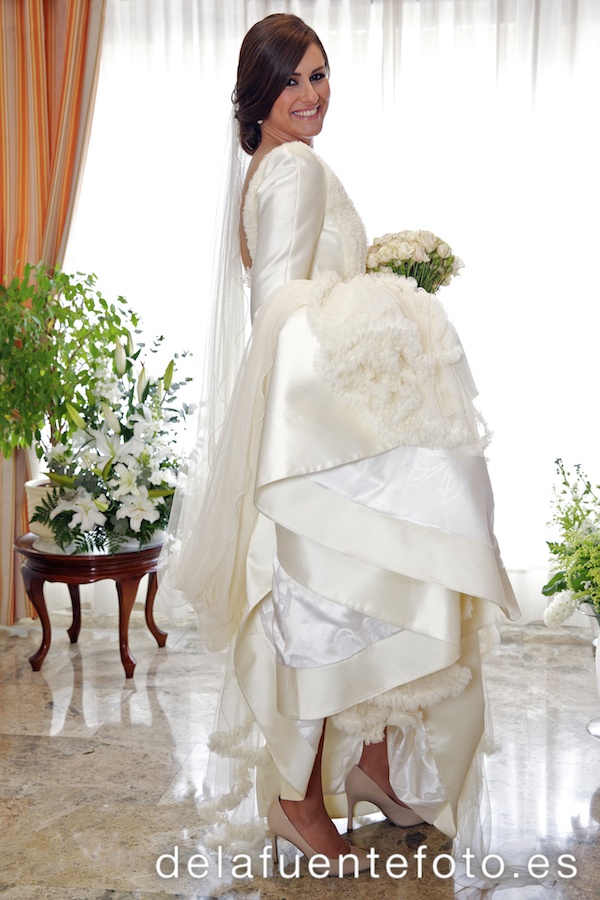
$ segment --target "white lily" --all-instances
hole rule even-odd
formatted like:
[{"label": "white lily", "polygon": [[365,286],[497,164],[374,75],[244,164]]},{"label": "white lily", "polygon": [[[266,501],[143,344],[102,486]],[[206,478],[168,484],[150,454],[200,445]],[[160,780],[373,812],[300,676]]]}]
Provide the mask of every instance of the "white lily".
[{"label": "white lily", "polygon": [[152,412],[149,407],[144,404],[139,407],[142,413],[136,413],[131,416],[131,422],[134,423],[134,436],[141,441],[146,441],[154,436],[160,428],[161,422],[157,420],[153,417]]},{"label": "white lily", "polygon": [[69,524],[69,528],[73,529],[78,526],[85,532],[93,530],[97,524],[101,526],[105,524],[107,518],[99,509],[92,494],[84,490],[79,490],[72,500],[61,500],[57,505],[50,515],[51,519],[55,518],[60,512],[67,510],[76,512]]},{"label": "white lily", "polygon": [[140,470],[138,464],[126,465],[123,463],[117,463],[113,470],[113,476],[109,482],[114,497],[118,499],[129,494],[135,494],[138,489],[137,484],[137,478]]},{"label": "white lily", "polygon": [[55,444],[46,455],[47,462],[50,466],[55,465],[64,465],[70,463],[72,456],[72,449],[62,444]]},{"label": "white lily", "polygon": [[168,487],[175,487],[177,482],[177,478],[172,468],[153,468],[148,478],[149,482],[154,485],[165,485]]},{"label": "white lily", "polygon": [[90,429],[89,432],[93,438],[95,443],[95,450],[104,462],[113,461],[126,463],[135,459],[141,452],[145,448],[143,442],[134,438],[124,443],[121,442],[121,438],[119,434],[110,435],[103,429]]},{"label": "white lily", "polygon": [[131,529],[136,532],[140,529],[142,523],[145,519],[151,523],[157,521],[160,517],[160,513],[156,507],[155,502],[148,497],[148,490],[144,487],[140,487],[137,494],[131,494],[123,498],[123,504],[116,514],[117,519],[129,518]]}]

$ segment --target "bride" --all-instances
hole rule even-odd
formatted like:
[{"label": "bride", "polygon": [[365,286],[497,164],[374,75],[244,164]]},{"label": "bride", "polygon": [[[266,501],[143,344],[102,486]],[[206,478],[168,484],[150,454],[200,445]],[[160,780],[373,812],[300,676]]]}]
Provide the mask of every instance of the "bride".
[{"label": "bride", "polygon": [[[458,339],[439,302],[404,278],[365,275],[366,239],[362,223],[337,177],[311,148],[326,118],[330,99],[329,62],[317,34],[294,15],[274,14],[253,25],[242,44],[233,100],[241,147],[251,158],[241,193],[240,255],[250,276],[253,332],[211,463],[202,501],[188,483],[168,575],[197,610],[201,635],[211,649],[229,648],[229,662],[220,702],[220,724],[211,745],[228,767],[214,810],[232,810],[249,791],[259,817],[267,817],[276,852],[277,835],[289,840],[308,856],[324,853],[336,874],[350,870],[340,856],[354,852],[362,869],[365,855],[350,846],[331,820],[347,814],[350,831],[356,803],[367,800],[400,827],[426,821],[462,841],[461,824],[478,801],[476,771],[484,733],[485,702],[481,671],[479,632],[505,615],[515,619],[520,614],[493,536],[493,500],[483,452],[485,441],[472,401],[476,392]],[[222,378],[212,373],[218,392]]]}]

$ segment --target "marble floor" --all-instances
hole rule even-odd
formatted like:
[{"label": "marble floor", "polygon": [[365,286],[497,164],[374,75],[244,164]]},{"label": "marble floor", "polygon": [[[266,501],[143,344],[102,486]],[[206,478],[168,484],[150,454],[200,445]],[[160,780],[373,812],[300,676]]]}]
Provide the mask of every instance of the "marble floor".
[{"label": "marble floor", "polygon": [[[439,863],[435,874],[431,860],[449,850],[449,841],[431,826],[398,829],[379,818],[354,831],[354,842],[364,848],[375,847],[383,859],[401,853],[410,863],[403,879],[379,870],[379,877],[316,880],[304,868],[300,878],[220,876],[213,861],[204,878],[192,877],[186,865],[199,846],[196,800],[206,763],[205,741],[212,724],[218,689],[220,660],[204,654],[191,619],[157,620],[170,633],[165,649],[158,649],[144,626],[143,611],[133,610],[129,646],[138,662],[134,678],[126,681],[119,659],[116,617],[85,615],[78,645],[70,645],[65,630],[71,622],[66,612],[52,613],[53,642],[41,671],[33,674],[27,659],[39,647],[40,623],[24,619],[16,627],[0,629],[0,897],[13,899],[82,900],[145,898],[245,898],[267,900],[346,898],[436,898],[488,896],[473,888],[462,890]],[[586,723],[600,714],[589,628],[529,626],[503,626],[499,649],[485,664],[495,729],[502,746],[486,763],[492,811],[492,847],[509,856],[513,849],[545,857],[555,873],[555,883],[515,878],[497,900],[547,898],[597,898],[600,887],[600,741],[587,734]],[[418,852],[426,854],[420,874],[416,862]],[[157,871],[157,859],[165,853],[161,875]]]}]

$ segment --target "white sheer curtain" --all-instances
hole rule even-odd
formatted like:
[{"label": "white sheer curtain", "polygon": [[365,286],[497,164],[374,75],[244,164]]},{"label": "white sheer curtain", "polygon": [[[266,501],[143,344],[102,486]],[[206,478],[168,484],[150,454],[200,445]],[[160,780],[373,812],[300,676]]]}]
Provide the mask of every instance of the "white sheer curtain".
[{"label": "white sheer curtain", "polygon": [[271,12],[295,12],[315,27],[326,45],[332,66],[332,103],[325,130],[315,147],[338,172],[362,214],[370,236],[403,228],[428,228],[444,236],[467,263],[460,280],[440,296],[461,335],[481,393],[480,404],[496,436],[490,451],[491,474],[496,493],[498,538],[527,617],[539,617],[543,604],[538,591],[546,576],[549,505],[556,456],[581,464],[600,481],[595,410],[596,343],[600,324],[595,258],[600,241],[598,185],[594,125],[600,71],[600,5],[594,0],[302,0],[287,3],[252,0],[109,0],[100,84],[82,196],[66,259],[67,268],[96,272],[105,294],[123,293],[143,317],[147,335],[165,334],[167,352],[202,347],[209,297],[210,248],[226,121],[240,41],[251,24]]}]

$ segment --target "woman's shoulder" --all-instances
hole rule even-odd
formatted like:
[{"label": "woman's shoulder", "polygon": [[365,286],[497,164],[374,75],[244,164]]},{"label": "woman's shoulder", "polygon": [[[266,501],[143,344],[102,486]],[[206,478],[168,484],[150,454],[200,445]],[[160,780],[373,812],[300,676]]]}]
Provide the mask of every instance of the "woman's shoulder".
[{"label": "woman's shoulder", "polygon": [[264,158],[269,160],[275,164],[282,159],[289,157],[294,157],[317,161],[322,164],[312,147],[308,144],[299,140],[297,141],[290,141],[282,143],[266,153]]},{"label": "woman's shoulder", "polygon": [[260,160],[254,171],[249,169],[247,187],[243,202],[243,222],[248,225],[247,220],[260,199],[275,194],[280,195],[285,184],[293,192],[302,191],[310,185],[320,192],[326,190],[327,179],[326,168],[310,146],[300,141],[293,141],[279,145],[266,153]]},{"label": "woman's shoulder", "polygon": [[256,180],[260,181],[276,177],[284,170],[300,171],[318,175],[325,172],[325,165],[310,146],[301,141],[291,141],[279,145],[266,153],[259,163],[255,173]]}]

